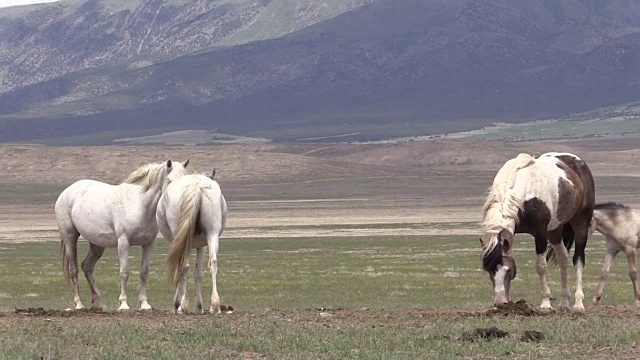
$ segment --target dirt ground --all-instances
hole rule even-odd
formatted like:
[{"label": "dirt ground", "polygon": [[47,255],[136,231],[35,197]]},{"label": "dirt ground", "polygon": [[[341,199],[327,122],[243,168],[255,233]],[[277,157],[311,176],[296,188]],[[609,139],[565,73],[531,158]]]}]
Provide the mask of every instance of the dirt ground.
[{"label": "dirt ground", "polygon": [[[588,316],[612,319],[624,318],[640,320],[640,313],[635,306],[602,306],[591,308],[585,313],[555,311],[542,313],[533,308],[519,313],[522,309],[516,311],[524,327],[511,333],[501,330],[500,320],[506,317],[515,319],[512,310],[461,308],[369,309],[299,309],[293,310],[271,309],[260,311],[246,311],[235,308],[233,312],[215,315],[215,323],[223,323],[233,331],[246,331],[247,326],[260,326],[257,324],[279,324],[295,331],[312,331],[316,329],[328,329],[339,334],[352,329],[392,330],[399,329],[414,336],[427,337],[453,344],[463,342],[469,343],[491,341],[501,337],[508,337],[514,341],[539,343],[537,348],[541,355],[554,346],[546,343],[544,329],[534,323],[529,324],[525,318],[538,317],[550,317],[556,321],[571,322],[578,328]],[[66,311],[35,309],[24,309],[11,313],[0,313],[0,333],[13,331],[17,328],[30,328],[47,323],[58,328],[110,325],[117,321],[141,327],[147,331],[163,331],[170,328],[172,332],[187,332],[194,329],[212,326],[212,315],[175,315],[168,311],[93,312],[89,311]],[[589,359],[637,359],[637,346],[621,347],[613,344],[589,347]],[[487,319],[497,325],[487,328],[477,328],[466,331],[441,334],[433,329],[434,324],[453,324],[475,319]],[[268,357],[258,352],[224,349],[215,356],[222,358],[249,359],[263,359]],[[522,356],[506,353],[499,358],[530,358],[531,354]],[[567,347],[567,355],[572,359],[572,349]]]},{"label": "dirt ground", "polygon": [[71,311],[36,308],[18,308],[13,312],[0,312],[0,331],[9,329],[13,324],[46,321],[54,321],[63,324],[68,321],[75,323],[82,322],[90,323],[118,319],[125,319],[151,328],[163,325],[167,322],[178,321],[186,325],[209,322],[211,316],[223,318],[225,322],[233,327],[251,319],[272,320],[282,320],[296,324],[314,324],[324,326],[339,326],[343,324],[367,324],[371,326],[392,328],[400,326],[421,329],[437,321],[453,322],[468,318],[499,318],[516,316],[531,317],[550,317],[561,318],[568,321],[583,319],[587,317],[598,316],[609,318],[640,319],[640,312],[635,305],[610,305],[590,307],[587,312],[579,312],[557,309],[546,311],[541,310],[533,305],[525,303],[506,308],[409,308],[375,309],[363,308],[357,309],[329,308],[307,309],[266,309],[262,311],[247,311],[231,307],[233,311],[225,311],[217,315],[198,315],[193,313],[177,315],[168,310],[159,310],[143,311],[133,310],[124,312],[110,311],[77,310]]}]

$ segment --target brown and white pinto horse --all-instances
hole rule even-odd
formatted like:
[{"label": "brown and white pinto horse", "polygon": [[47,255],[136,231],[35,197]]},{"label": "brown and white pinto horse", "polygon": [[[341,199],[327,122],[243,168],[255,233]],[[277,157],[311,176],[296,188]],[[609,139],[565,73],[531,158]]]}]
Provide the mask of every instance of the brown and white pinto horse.
[{"label": "brown and white pinto horse", "polygon": [[485,202],[482,226],[485,234],[481,242],[483,246],[482,260],[484,269],[489,273],[494,288],[496,305],[509,302],[510,281],[516,277],[516,264],[512,254],[515,233],[528,233],[534,237],[537,257],[536,262],[536,270],[540,278],[542,294],[541,308],[551,308],[550,299],[550,290],[547,283],[547,259],[544,254],[550,241],[560,267],[562,292],[560,306],[568,309],[570,292],[567,276],[568,250],[575,239],[575,252],[573,260],[576,271],[576,288],[574,309],[583,309],[582,271],[585,264],[585,252],[595,200],[594,182],[590,170],[584,161],[575,155],[568,153],[546,153],[536,158],[523,153],[505,163],[498,172]]}]

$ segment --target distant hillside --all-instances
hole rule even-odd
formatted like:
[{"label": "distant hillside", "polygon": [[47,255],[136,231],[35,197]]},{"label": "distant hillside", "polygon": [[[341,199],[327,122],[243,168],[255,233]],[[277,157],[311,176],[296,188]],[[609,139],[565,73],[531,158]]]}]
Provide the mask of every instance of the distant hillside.
[{"label": "distant hillside", "polygon": [[[0,141],[51,136],[74,135],[118,129],[190,128],[215,129],[220,132],[285,140],[346,134],[346,138],[381,138],[390,136],[467,130],[483,126],[493,121],[517,121],[556,116],[640,100],[640,3],[622,0],[578,0],[556,1],[532,0],[378,0],[278,38],[229,47],[214,48],[155,61],[135,59],[136,51],[122,56],[122,63],[74,72],[0,94]],[[158,39],[155,46],[175,42]],[[67,54],[87,46],[71,46]]]},{"label": "distant hillside", "polygon": [[235,45],[251,41],[278,37],[360,6],[371,0],[260,0],[256,1],[235,0],[62,0],[57,3],[0,8],[0,93],[57,77],[74,71],[136,59],[148,63],[219,45]]}]

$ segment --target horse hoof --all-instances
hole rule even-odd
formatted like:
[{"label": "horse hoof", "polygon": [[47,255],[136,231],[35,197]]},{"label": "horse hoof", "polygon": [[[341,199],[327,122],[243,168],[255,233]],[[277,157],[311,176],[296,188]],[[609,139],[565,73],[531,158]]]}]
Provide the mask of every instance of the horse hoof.
[{"label": "horse hoof", "polygon": [[141,303],[140,310],[143,311],[148,311],[152,310],[152,306],[151,305],[147,303],[143,303],[142,305]]},{"label": "horse hoof", "polygon": [[539,310],[541,311],[539,312],[545,313],[549,313],[553,311],[553,308],[550,306],[544,306],[546,307],[540,306]]},{"label": "horse hoof", "polygon": [[[601,298],[600,297],[596,297],[594,296],[592,300],[592,304],[595,305],[597,305],[599,302]],[[635,303],[638,304],[638,302]]]},{"label": "horse hoof", "polygon": [[93,311],[102,312],[103,310],[103,306],[101,305],[92,305],[91,310]]},{"label": "horse hoof", "polygon": [[586,311],[584,306],[580,305],[576,305],[578,306],[574,306],[573,309],[574,312],[580,312],[582,313]]},{"label": "horse hoof", "polygon": [[212,306],[210,309],[210,313],[213,314],[220,314],[221,312],[221,310],[219,306],[215,307]]},{"label": "horse hoof", "polygon": [[121,305],[118,309],[118,311],[126,311],[130,310],[129,306],[126,304],[121,304]]},{"label": "horse hoof", "polygon": [[75,310],[83,310],[85,308],[83,304],[81,303],[80,303],[75,306]]}]

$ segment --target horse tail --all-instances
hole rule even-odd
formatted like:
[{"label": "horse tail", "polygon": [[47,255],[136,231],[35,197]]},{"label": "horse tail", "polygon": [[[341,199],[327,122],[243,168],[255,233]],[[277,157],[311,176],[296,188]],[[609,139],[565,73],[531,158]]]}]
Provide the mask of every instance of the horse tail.
[{"label": "horse tail", "polygon": [[70,263],[66,253],[66,246],[63,238],[61,236],[60,247],[60,251],[62,262],[63,273],[66,284],[69,284],[71,279],[69,267]]},{"label": "horse tail", "polygon": [[188,259],[194,238],[202,200],[202,192],[198,182],[195,181],[188,185],[181,197],[180,208],[180,214],[177,231],[170,245],[167,260],[168,275],[170,280],[177,286],[180,281],[182,272],[184,268],[188,263]]},{"label": "horse tail", "polygon": [[[568,252],[572,247],[575,239],[575,235],[574,230],[570,223],[567,223],[562,226],[562,237],[563,243]],[[551,263],[555,265],[557,264],[557,257],[555,252],[552,246],[548,244],[546,252],[546,256],[547,262]]]}]

